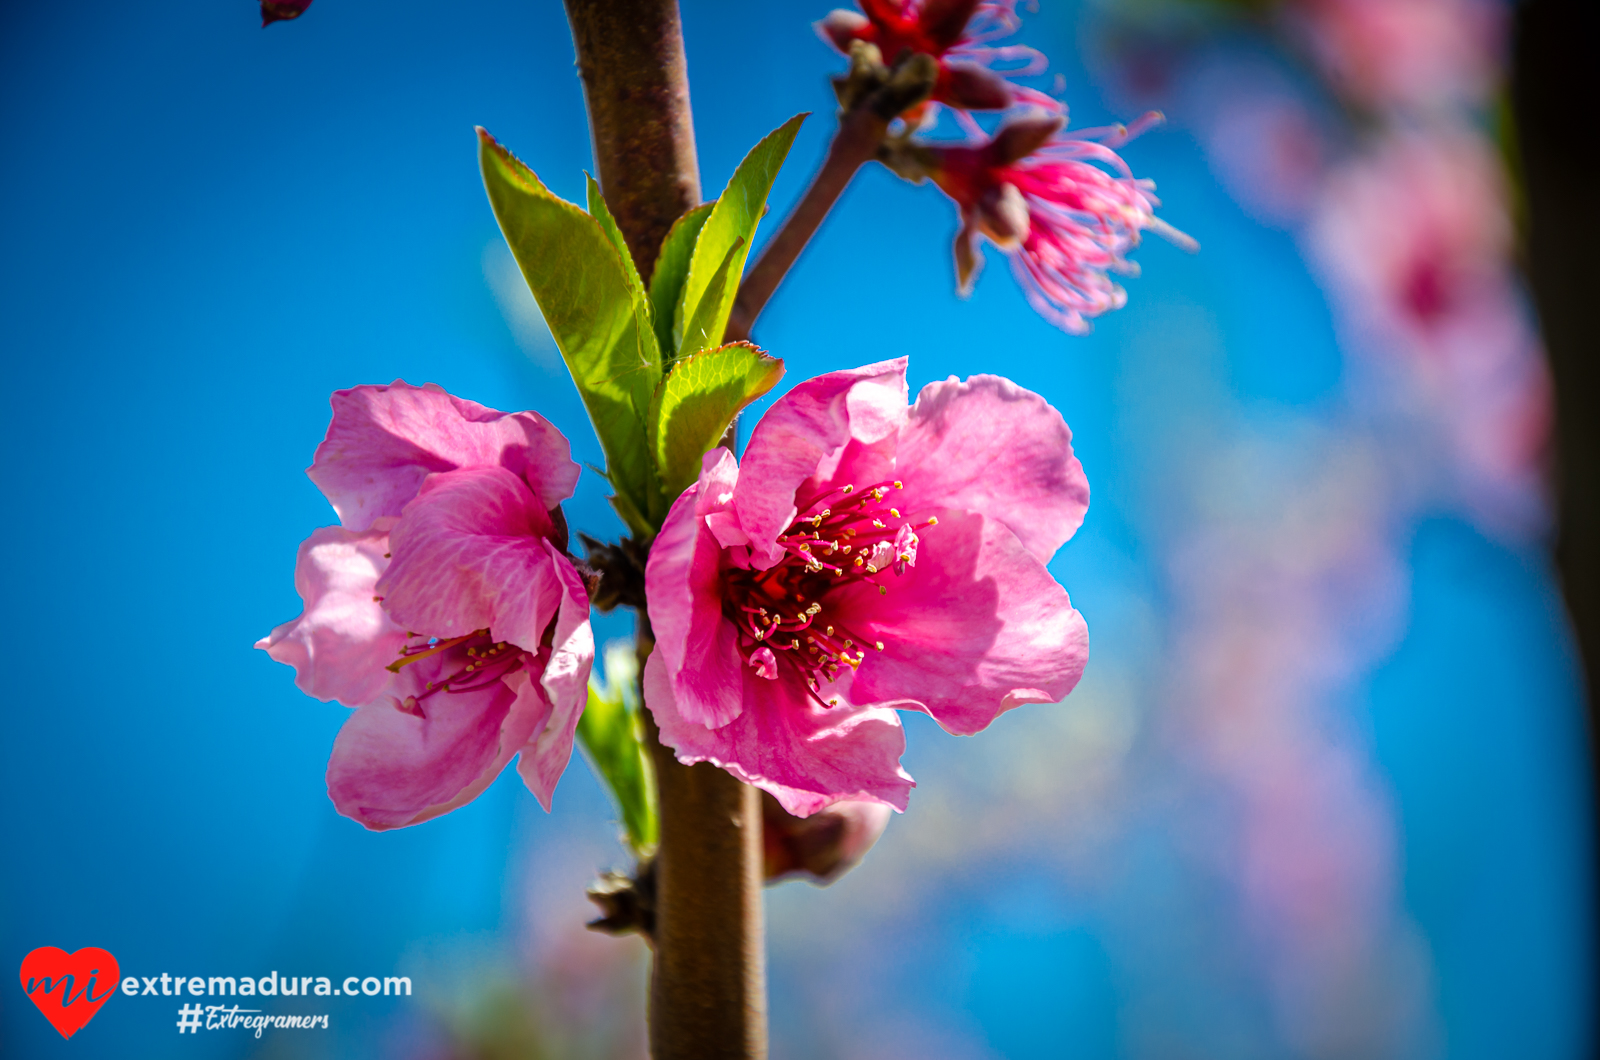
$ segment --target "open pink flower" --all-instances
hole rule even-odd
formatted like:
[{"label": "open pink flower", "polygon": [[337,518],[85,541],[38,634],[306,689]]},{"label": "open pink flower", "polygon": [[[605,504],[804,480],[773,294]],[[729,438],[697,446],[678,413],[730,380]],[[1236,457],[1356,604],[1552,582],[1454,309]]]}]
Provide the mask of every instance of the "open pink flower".
[{"label": "open pink flower", "polygon": [[1133,178],[1126,164],[1103,140],[1125,141],[1161,119],[1157,114],[1147,115],[1134,125],[1062,135],[1067,119],[1058,115],[1034,114],[1010,120],[993,137],[962,145],[919,144],[913,150],[925,174],[958,205],[962,222],[954,244],[959,291],[968,294],[983,263],[977,240],[984,236],[1011,257],[1013,271],[1034,309],[1069,334],[1088,331],[1086,319],[1123,306],[1125,291],[1110,279],[1110,273],[1136,275],[1138,270],[1125,256],[1139,243],[1141,230],[1152,229],[1181,246],[1192,249],[1194,242],[1155,217],[1154,183]]},{"label": "open pink flower", "polygon": [[[1046,59],[1034,49],[1018,45],[998,46],[994,42],[1015,32],[1020,26],[1015,0],[859,0],[861,11],[837,9],[815,25],[821,37],[847,55],[852,43],[859,40],[877,46],[885,62],[893,64],[904,51],[928,55],[938,60],[938,74],[931,100],[964,110],[1001,110],[1022,102],[1051,108],[1060,105],[1046,94],[1011,83],[1010,78],[1042,74]],[[996,62],[1021,64],[996,71]]]},{"label": "open pink flower", "polygon": [[1087,657],[1086,625],[1043,565],[1083,521],[1089,491],[1062,417],[1038,396],[993,375],[930,384],[908,410],[903,359],[825,375],[801,384],[775,404],[754,430],[741,466],[725,448],[707,454],[700,479],[674,505],[652,547],[645,577],[656,646],[644,670],[645,697],[666,742],[683,762],[711,761],[771,793],[790,813],[803,817],[840,800],[869,800],[904,809],[912,780],[898,764],[905,742],[895,708],[925,711],[953,734],[974,734],[1014,705],[1059,700],[1077,684]]},{"label": "open pink flower", "polygon": [[255,645],[296,669],[296,684],[308,694],[358,708],[338,735],[328,769],[329,792],[340,812],[376,830],[417,823],[460,806],[484,790],[519,751],[521,777],[545,807],[568,760],[594,652],[585,584],[563,552],[566,529],[558,505],[571,495],[579,472],[563,435],[535,412],[505,414],[452,396],[436,386],[414,387],[399,381],[389,386],[363,386],[333,394],[333,421],[308,473],[332,503],[343,525],[318,529],[301,546],[295,575],[305,612]]}]

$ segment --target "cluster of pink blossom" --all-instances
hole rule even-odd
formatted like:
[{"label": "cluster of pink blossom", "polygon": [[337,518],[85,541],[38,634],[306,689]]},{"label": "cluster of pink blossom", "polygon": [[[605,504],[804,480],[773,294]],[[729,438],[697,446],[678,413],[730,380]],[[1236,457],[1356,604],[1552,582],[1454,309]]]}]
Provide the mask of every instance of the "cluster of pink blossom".
[{"label": "cluster of pink blossom", "polygon": [[[968,295],[981,265],[980,236],[1011,257],[1013,271],[1032,306],[1047,320],[1071,334],[1088,331],[1087,319],[1123,306],[1127,295],[1110,274],[1137,274],[1127,257],[1147,229],[1191,250],[1193,241],[1155,218],[1154,184],[1136,178],[1112,148],[1161,120],[1151,113],[1129,127],[1066,131],[1066,107],[1047,94],[1012,83],[1011,78],[1042,73],[1047,65],[1042,54],[1024,46],[995,44],[1020,28],[1014,2],[953,0],[862,0],[862,13],[838,9],[817,25],[822,37],[844,52],[854,40],[874,44],[889,58],[910,51],[937,58],[940,70],[931,101],[951,108],[969,137],[961,145],[908,139],[891,149],[890,167],[913,180],[930,179],[957,205],[961,221],[954,248],[959,294]],[[984,132],[968,111],[1016,110],[992,136]],[[929,125],[931,117],[921,105],[903,116],[909,128]],[[997,72],[995,65],[1009,60],[1023,64]]]},{"label": "cluster of pink blossom", "polygon": [[[1080,678],[1087,656],[1086,625],[1044,565],[1083,521],[1089,491],[1062,417],[1039,397],[991,375],[932,384],[908,407],[904,359],[821,376],[793,388],[757,425],[741,464],[722,447],[707,453],[701,477],[675,503],[651,549],[645,585],[657,644],[644,673],[645,703],[681,762],[711,761],[773,795],[789,813],[803,817],[851,799],[904,808],[912,781],[898,762],[905,744],[896,709],[924,710],[955,734],[976,733],[1010,707],[1063,698]],[[309,473],[339,513],[341,525],[318,530],[302,545],[296,576],[306,611],[257,645],[295,668],[303,691],[358,708],[339,736],[328,771],[329,790],[340,811],[375,829],[414,824],[474,799],[518,753],[522,778],[546,807],[570,753],[594,654],[585,584],[568,555],[561,507],[579,475],[564,438],[536,413],[502,414],[429,387],[396,384],[335,393],[333,422]],[[849,858],[883,829],[880,814],[842,816]]]}]

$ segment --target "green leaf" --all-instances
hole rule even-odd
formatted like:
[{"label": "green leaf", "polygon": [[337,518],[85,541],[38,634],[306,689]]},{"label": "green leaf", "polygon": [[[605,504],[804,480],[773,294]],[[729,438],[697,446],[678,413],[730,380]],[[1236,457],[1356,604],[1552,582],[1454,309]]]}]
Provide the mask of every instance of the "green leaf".
[{"label": "green leaf", "polygon": [[716,349],[698,352],[681,361],[660,385],[651,410],[651,444],[665,494],[674,500],[699,476],[702,456],[716,445],[735,413],[771,389],[783,375],[783,362],[746,343],[733,343]]},{"label": "green leaf", "polygon": [[[756,226],[765,208],[767,196],[806,113],[791,119],[757,144],[740,164],[706,220],[697,240],[674,319],[689,322],[702,316],[707,323],[701,331],[706,337],[699,346],[690,341],[686,327],[676,354],[680,357],[721,344]],[[732,256],[732,264],[722,281],[724,262]],[[703,312],[700,303],[709,296],[711,300]]]},{"label": "green leaf", "polygon": [[658,843],[658,820],[653,770],[645,744],[634,682],[638,670],[632,644],[614,641],[605,652],[606,681],[591,678],[586,708],[579,721],[577,735],[585,755],[617,805],[628,840],[637,856],[650,854]]},{"label": "green leaf", "polygon": [[[691,357],[695,351],[709,350],[719,346],[729,313],[724,307],[724,295],[731,287],[736,296],[739,275],[735,265],[744,257],[739,252],[745,245],[741,238],[730,248],[706,289],[691,319],[681,322],[679,349]],[[731,308],[731,299],[726,303]]]},{"label": "green leaf", "polygon": [[599,186],[592,176],[586,173],[586,203],[589,214],[596,219],[624,263],[631,292],[636,296],[644,294],[644,286],[623,236],[607,206]]},{"label": "green leaf", "polygon": [[679,343],[674,331],[675,315],[680,302],[696,240],[716,203],[711,201],[694,208],[675,221],[664,241],[650,281],[649,290],[658,345],[670,363]]},{"label": "green leaf", "polygon": [[653,536],[652,522],[664,517],[658,480],[649,453],[646,415],[661,376],[661,362],[647,296],[603,200],[595,217],[552,194],[527,167],[480,129],[480,166],[493,211],[582,396],[606,456],[607,474],[617,494],[614,503],[635,535]]}]

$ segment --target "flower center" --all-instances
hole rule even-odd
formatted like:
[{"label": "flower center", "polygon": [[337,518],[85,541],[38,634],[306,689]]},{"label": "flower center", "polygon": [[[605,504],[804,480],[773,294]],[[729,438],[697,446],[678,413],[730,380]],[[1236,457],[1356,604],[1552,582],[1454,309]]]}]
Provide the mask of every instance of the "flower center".
[{"label": "flower center", "polygon": [[486,688],[522,667],[527,653],[514,645],[492,639],[487,628],[454,638],[429,637],[414,633],[409,634],[410,640],[400,649],[399,658],[386,667],[390,672],[399,673],[402,668],[437,656],[443,656],[441,670],[450,676],[427,681],[422,694],[406,697],[400,709],[422,716],[420,701],[438,692],[469,692]]},{"label": "flower center", "polygon": [[730,569],[725,572],[725,614],[739,630],[741,653],[764,677],[775,678],[780,665],[803,677],[813,698],[827,707],[817,692],[821,682],[835,680],[845,667],[855,670],[866,658],[866,649],[885,650],[882,640],[870,640],[851,628],[849,615],[843,614],[834,590],[860,582],[874,583],[883,595],[889,591],[884,579],[891,570],[896,576],[915,563],[919,539],[916,530],[937,523],[933,516],[915,527],[885,500],[903,485],[898,480],[860,489],[848,484],[822,496],[776,540],[787,554],[768,570]]}]

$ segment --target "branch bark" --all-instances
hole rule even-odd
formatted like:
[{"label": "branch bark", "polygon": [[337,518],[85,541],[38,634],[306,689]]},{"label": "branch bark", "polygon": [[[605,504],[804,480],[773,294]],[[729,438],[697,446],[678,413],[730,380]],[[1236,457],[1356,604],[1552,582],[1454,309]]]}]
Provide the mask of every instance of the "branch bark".
[{"label": "branch bark", "polygon": [[[648,710],[645,719],[659,786],[660,844],[656,859],[656,917],[650,1007],[650,1046],[655,1060],[765,1060],[767,1049],[760,794],[713,765],[682,766],[661,742]],[[665,236],[674,220],[701,200],[681,26],[676,0],[565,0],[589,112],[598,180],[642,276],[649,277]],[[653,646],[648,617],[640,610],[638,635],[641,664]]]},{"label": "branch bark", "polygon": [[681,24],[676,0],[566,0],[565,5],[573,33],[578,69],[583,82],[599,183],[641,275],[648,280],[667,230],[680,215],[700,203],[701,194]]}]

